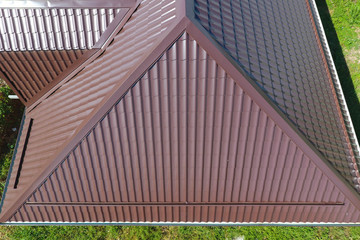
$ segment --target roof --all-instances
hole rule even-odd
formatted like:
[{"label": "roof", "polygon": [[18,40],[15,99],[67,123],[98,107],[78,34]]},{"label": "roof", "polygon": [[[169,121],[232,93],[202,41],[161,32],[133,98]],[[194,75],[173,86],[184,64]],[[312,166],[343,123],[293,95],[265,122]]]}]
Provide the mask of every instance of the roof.
[{"label": "roof", "polygon": [[83,63],[100,48],[101,48],[115,28],[123,19],[129,8],[75,8],[71,5],[67,6],[64,4],[59,8],[35,8],[31,7],[27,8],[2,8],[0,12],[0,57],[1,75],[8,83],[26,106],[29,106],[37,100],[47,91],[53,87],[67,75]]},{"label": "roof", "polygon": [[199,1],[145,0],[130,8],[112,35],[113,41],[87,59],[70,74],[64,74],[57,84],[27,107],[25,118],[6,192],[2,201],[1,221],[9,223],[43,222],[64,223],[108,222],[117,223],[250,223],[320,223],[359,223],[360,203],[358,188],[358,146],[336,73],[313,1],[286,1],[282,4],[256,1],[234,3]]},{"label": "roof", "polygon": [[[353,172],[354,167],[348,164],[354,164],[357,171],[356,162],[360,161],[358,151],[357,144],[351,142],[345,130],[347,126],[342,118],[342,110],[346,112],[345,107],[339,104],[333,82],[336,77],[334,66],[329,67],[329,58],[324,51],[319,34],[319,19],[314,19],[314,12],[317,12],[315,4],[310,1],[280,1],[263,4],[256,2],[242,3],[241,1],[232,4],[213,1],[197,0],[195,4],[195,17],[224,50],[229,54],[279,108],[288,118],[342,175],[354,186],[359,184],[358,175]],[[353,151],[357,152],[356,157]],[[346,119],[350,119],[347,114]]]}]

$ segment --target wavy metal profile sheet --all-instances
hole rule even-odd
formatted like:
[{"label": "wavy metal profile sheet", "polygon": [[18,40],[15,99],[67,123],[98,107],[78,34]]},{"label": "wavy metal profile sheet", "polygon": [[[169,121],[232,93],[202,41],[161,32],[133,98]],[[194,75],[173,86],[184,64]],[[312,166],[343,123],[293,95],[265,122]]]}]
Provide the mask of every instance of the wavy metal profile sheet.
[{"label": "wavy metal profile sheet", "polygon": [[[121,31],[115,38],[113,42],[100,57],[90,64],[76,76],[62,86],[30,112],[26,113],[27,118],[23,126],[26,133],[30,117],[34,120],[17,190],[10,187],[14,184],[16,172],[11,174],[9,186],[3,206],[2,213],[14,203],[19,195],[29,187],[36,177],[33,172],[40,172],[53,162],[56,155],[88,119],[92,117],[94,109],[102,105],[106,96],[110,95],[125,81],[127,76],[140,65],[144,57],[150,54],[157,43],[165,37],[166,31],[174,22],[176,14],[175,7],[175,1],[165,0],[161,1],[155,0],[147,0],[142,2],[138,8]],[[20,140],[14,166],[14,172],[18,167],[24,144],[24,136]],[[150,8],[152,13],[148,14]],[[158,33],[155,37],[154,32]]]},{"label": "wavy metal profile sheet", "polygon": [[217,1],[195,0],[195,16],[200,23],[262,89],[281,110],[341,174],[355,189],[354,176],[354,166],[352,160],[353,155],[346,139],[346,134],[342,126],[336,103],[337,99],[333,95],[327,72],[317,40],[308,6],[308,0],[299,1],[295,0],[267,1],[246,0],[234,1]]},{"label": "wavy metal profile sheet", "polygon": [[191,37],[185,33],[107,113],[33,194],[9,221],[98,222],[263,222],[359,222],[359,212],[332,182],[281,129]]},{"label": "wavy metal profile sheet", "polygon": [[16,89],[17,93],[22,101],[26,103],[36,97],[36,95],[53,81],[63,72],[74,64],[77,60],[84,61],[84,59],[80,60],[84,53],[91,51],[92,48],[102,35],[117,15],[125,14],[128,10],[126,7],[122,9],[0,9],[0,68],[9,85]]},{"label": "wavy metal profile sheet", "polygon": [[34,97],[51,82],[80,58],[86,50],[72,50],[50,51],[45,51],[42,50],[38,51],[15,51],[8,52],[6,51],[0,52],[0,69],[10,82],[13,87],[15,87],[21,98],[27,102]]},{"label": "wavy metal profile sheet", "polygon": [[119,12],[123,10],[119,9],[54,9],[0,9],[0,51],[22,51],[45,50],[63,50],[86,49],[91,49],[94,44],[99,40],[101,35]]}]

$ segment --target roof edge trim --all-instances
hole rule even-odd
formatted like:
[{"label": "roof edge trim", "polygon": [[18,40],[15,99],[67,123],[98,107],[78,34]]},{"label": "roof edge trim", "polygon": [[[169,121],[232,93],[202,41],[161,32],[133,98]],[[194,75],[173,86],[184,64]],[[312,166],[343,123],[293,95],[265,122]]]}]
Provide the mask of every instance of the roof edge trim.
[{"label": "roof edge trim", "polygon": [[[195,18],[193,14],[187,15],[191,22],[186,30],[199,44],[203,44],[202,46],[224,69],[234,80],[238,84],[251,96],[258,105],[262,107],[265,112],[277,123],[281,122],[283,125],[278,125],[292,140],[297,145],[303,150],[306,154],[323,172],[356,207],[360,210],[360,197],[359,193],[355,191],[354,187],[349,184],[340,174],[306,138],[260,88],[243,70],[235,61],[211,36],[201,25]],[[187,0],[187,7],[189,8],[193,7],[192,1]]]},{"label": "roof edge trim", "polygon": [[355,151],[352,151],[356,158],[360,158],[360,148],[358,140],[350,113],[347,104],[337,71],[334,62],[329,45],[321,19],[319,13],[315,0],[310,0],[315,10],[312,12],[315,19],[318,22],[319,28],[317,28],[321,43],[327,55],[327,65],[328,63],[333,70],[334,68],[334,76],[336,77],[331,79],[334,81],[333,87],[335,88],[338,101],[344,103],[340,107],[342,116],[348,120],[348,126],[346,126],[351,132],[356,137],[352,139],[356,146],[352,145]]},{"label": "roof edge trim", "polygon": [[74,0],[29,0],[25,1],[19,0],[12,0],[8,1],[0,1],[0,8],[129,8],[133,7],[137,4],[138,0],[109,0],[105,1],[93,0],[82,0],[78,1]]},{"label": "roof edge trim", "polygon": [[329,226],[359,226],[360,222],[349,223],[333,222],[328,223],[324,222],[317,222],[313,223],[307,222],[6,222],[4,223],[0,223],[0,225],[11,226],[50,226],[54,225],[63,226],[88,226],[111,225],[138,226]]}]

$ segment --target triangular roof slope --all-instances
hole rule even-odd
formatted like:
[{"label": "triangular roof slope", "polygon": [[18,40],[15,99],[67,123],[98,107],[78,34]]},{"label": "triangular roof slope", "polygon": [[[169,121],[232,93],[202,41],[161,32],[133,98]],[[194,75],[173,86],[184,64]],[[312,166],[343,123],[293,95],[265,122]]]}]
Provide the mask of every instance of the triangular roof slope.
[{"label": "triangular roof slope", "polygon": [[359,179],[358,164],[360,160],[359,149],[355,134],[336,74],[329,52],[323,46],[327,47],[314,1],[299,1],[295,0],[273,1],[217,1],[195,0],[191,18],[207,31],[208,35],[216,41],[219,47],[223,49],[262,90],[316,148],[355,189],[359,190]]},{"label": "triangular roof slope", "polygon": [[[37,180],[42,181],[53,169],[57,164],[55,160],[58,155],[64,151],[66,155],[70,149],[66,149],[76,136],[83,131],[83,128],[91,118],[101,110],[109,97],[120,87],[124,87],[127,83],[129,76],[135,73],[146,57],[152,54],[171,30],[178,23],[175,1],[162,1],[148,0],[141,3],[125,26],[119,26],[123,28],[111,44],[101,56],[96,59],[90,59],[90,63],[79,73],[71,79],[66,78],[61,81],[61,85],[45,94],[39,103],[34,104],[26,109],[24,125],[13,163],[12,170],[9,174],[7,186],[2,202],[1,217],[18,204],[21,204],[36,185]],[[33,122],[29,136],[28,141],[25,140],[32,118]],[[162,52],[168,45],[164,45]],[[168,5],[164,9],[163,4]],[[139,74],[143,74],[144,68]],[[151,14],[149,9],[154,10]],[[153,36],[153,32],[158,33]],[[153,63],[154,59],[148,64]]]},{"label": "triangular roof slope", "polygon": [[[161,1],[143,1],[132,17],[105,52],[72,79],[62,79],[59,88],[48,92],[27,110],[23,133],[20,140],[0,217],[1,221],[29,222],[42,222],[46,221],[66,223],[85,222],[180,222],[224,223],[229,222],[324,222],[359,223],[360,198],[351,179],[329,160],[319,150],[256,82],[219,42],[195,19],[193,1],[177,1],[167,0]],[[344,171],[352,170],[357,174],[357,167],[351,159]],[[16,169],[20,169],[21,174],[16,185]],[[305,68],[299,67],[300,74],[307,73]],[[40,172],[36,176],[32,175],[34,171]]]},{"label": "triangular roof slope", "polygon": [[224,70],[194,39],[185,32],[176,42],[108,112],[44,181],[11,218],[10,222],[106,222],[184,223],[199,222],[235,223],[258,222],[358,222],[360,212],[331,180],[284,131]]},{"label": "triangular roof slope", "polygon": [[[12,8],[15,4],[12,0],[7,4],[3,2],[0,6],[0,73],[2,77],[13,89],[23,103],[28,107],[53,87],[67,75],[72,72],[98,51],[108,39],[110,34],[123,19],[131,7],[135,7],[135,1],[126,7],[120,2],[109,7],[107,3],[97,4],[96,9],[77,5],[71,2],[63,1],[54,8],[49,8],[44,1],[38,1],[35,7]],[[88,1],[89,5],[95,1]]]}]

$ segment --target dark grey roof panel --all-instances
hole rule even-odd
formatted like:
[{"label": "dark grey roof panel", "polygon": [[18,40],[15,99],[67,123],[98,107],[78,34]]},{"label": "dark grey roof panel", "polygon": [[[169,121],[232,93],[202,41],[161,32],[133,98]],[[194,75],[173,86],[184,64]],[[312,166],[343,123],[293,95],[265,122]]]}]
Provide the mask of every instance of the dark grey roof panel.
[{"label": "dark grey roof panel", "polygon": [[331,76],[333,80],[334,88],[339,101],[339,106],[341,110],[344,119],[344,123],[349,135],[349,139],[351,143],[352,149],[353,149],[356,161],[359,165],[360,161],[360,149],[357,137],[355,131],[346,102],[341,86],[339,78],[333,61],[328,43],[326,37],[317,8],[315,1],[309,1],[309,5],[313,14],[314,18],[314,23],[318,29],[319,37],[324,49],[324,54],[326,58]]},{"label": "dark grey roof panel", "polygon": [[195,17],[200,23],[243,69],[314,145],[355,188],[352,151],[349,147],[337,108],[336,100],[333,95],[326,66],[322,58],[321,50],[318,45],[316,36],[307,1],[290,0],[268,1],[261,0],[219,1],[195,0]]}]

